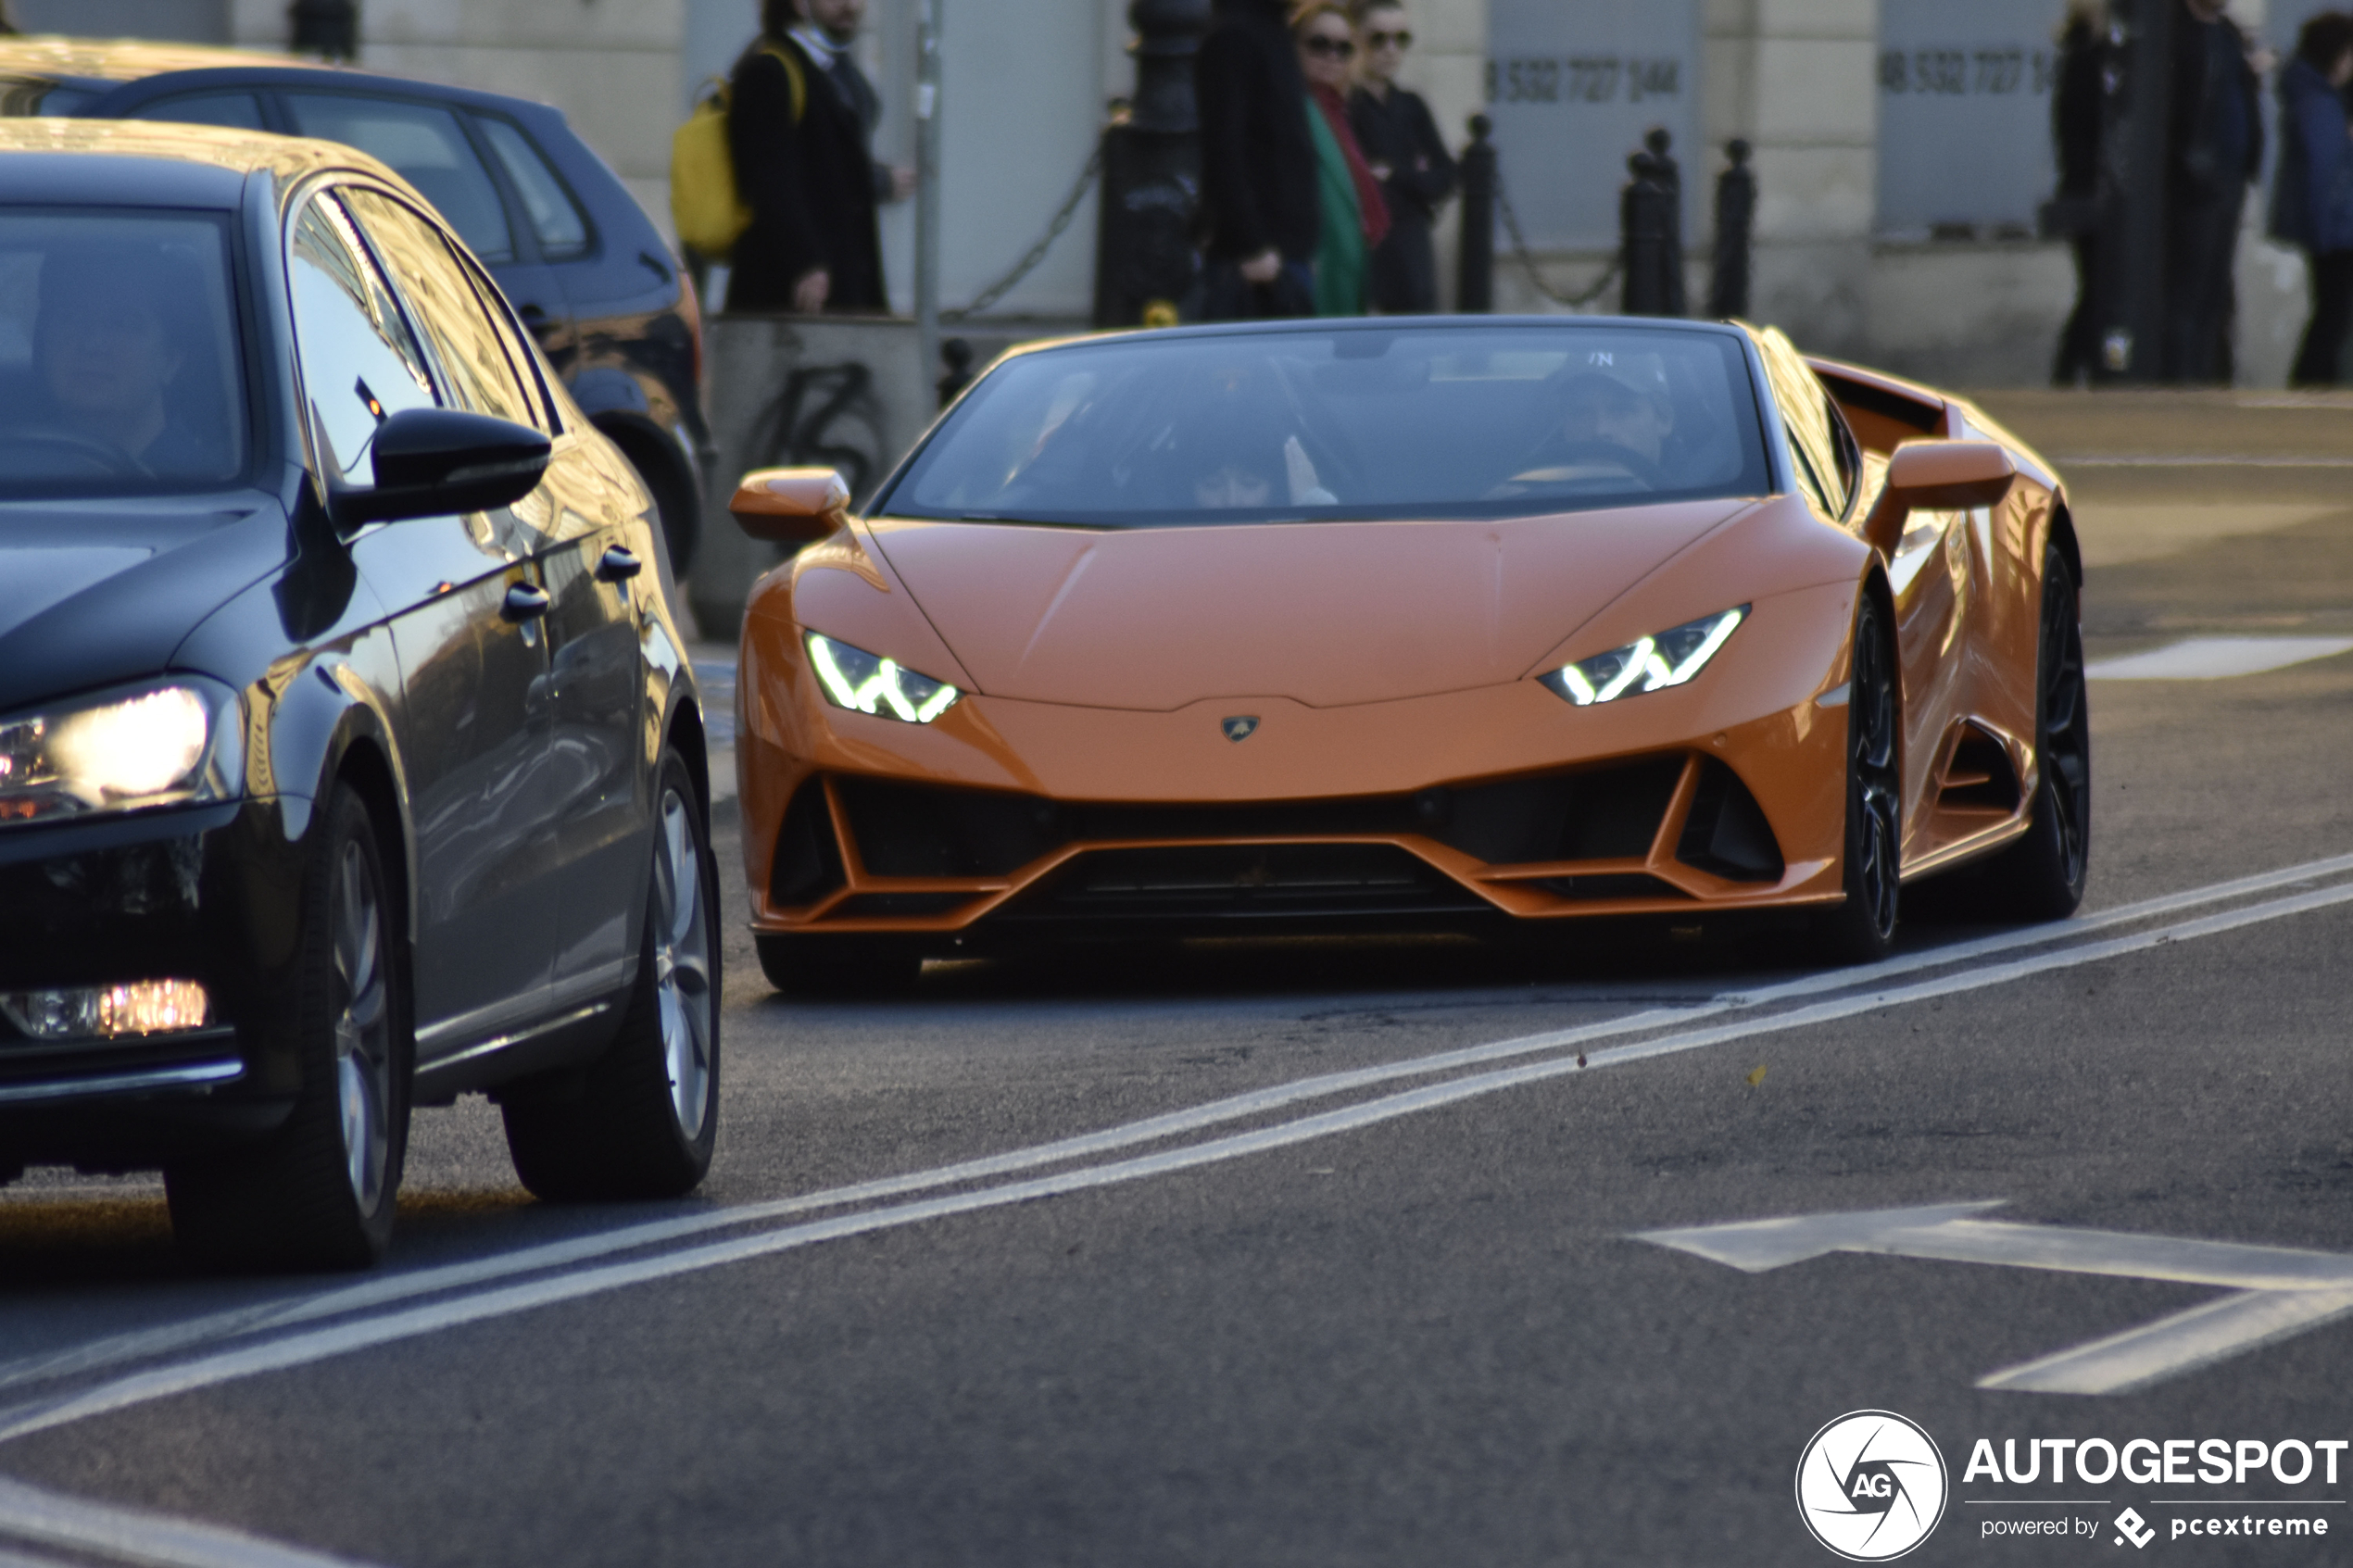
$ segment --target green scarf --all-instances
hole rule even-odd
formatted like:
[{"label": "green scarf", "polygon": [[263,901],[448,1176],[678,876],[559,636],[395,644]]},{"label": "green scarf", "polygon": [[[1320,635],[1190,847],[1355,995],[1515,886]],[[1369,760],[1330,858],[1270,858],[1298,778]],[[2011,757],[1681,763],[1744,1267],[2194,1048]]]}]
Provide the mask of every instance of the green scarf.
[{"label": "green scarf", "polygon": [[1315,301],[1318,316],[1354,316],[1365,314],[1369,255],[1364,241],[1363,219],[1346,154],[1311,96],[1303,106],[1317,154],[1322,232],[1315,263]]}]

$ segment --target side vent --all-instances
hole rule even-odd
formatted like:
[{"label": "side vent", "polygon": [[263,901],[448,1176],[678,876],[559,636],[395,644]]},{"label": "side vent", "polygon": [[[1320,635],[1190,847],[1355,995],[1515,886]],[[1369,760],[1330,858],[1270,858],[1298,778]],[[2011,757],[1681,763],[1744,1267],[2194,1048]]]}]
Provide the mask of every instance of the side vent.
[{"label": "side vent", "polygon": [[2020,784],[2006,746],[1984,729],[1965,721],[1939,784],[1938,810],[2007,816],[2014,814],[2021,803]]},{"label": "side vent", "polygon": [[1701,778],[1676,852],[1679,861],[1730,882],[1777,884],[1784,874],[1785,863],[1773,832],[1755,798],[1729,766],[1711,758],[1703,759]]},{"label": "side vent", "polygon": [[779,909],[810,904],[845,884],[846,877],[821,778],[812,777],[796,792],[786,812],[772,860],[768,894],[769,904]]}]

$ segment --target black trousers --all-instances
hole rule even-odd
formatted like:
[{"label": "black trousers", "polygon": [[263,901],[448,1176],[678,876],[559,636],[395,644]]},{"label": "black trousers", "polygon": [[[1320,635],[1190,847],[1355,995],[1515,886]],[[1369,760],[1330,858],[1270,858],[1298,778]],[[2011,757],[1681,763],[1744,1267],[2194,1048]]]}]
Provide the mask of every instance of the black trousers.
[{"label": "black trousers", "polygon": [[2348,332],[2353,330],[2353,251],[2308,254],[2313,300],[2312,315],[2290,376],[2291,386],[2330,386],[2339,380],[2341,351]]},{"label": "black trousers", "polygon": [[2070,240],[2077,277],[2076,303],[2063,328],[2053,370],[2054,385],[2073,387],[2080,375],[2096,380],[2100,372],[2102,319],[2096,297],[2099,282],[2099,242],[2096,232],[2076,235]]},{"label": "black trousers", "polygon": [[2170,383],[2215,383],[2230,380],[2232,358],[2230,341],[2234,304],[2233,265],[2246,190],[2244,182],[2231,180],[2222,192],[2211,194],[2175,194],[2167,227],[2161,379]]}]

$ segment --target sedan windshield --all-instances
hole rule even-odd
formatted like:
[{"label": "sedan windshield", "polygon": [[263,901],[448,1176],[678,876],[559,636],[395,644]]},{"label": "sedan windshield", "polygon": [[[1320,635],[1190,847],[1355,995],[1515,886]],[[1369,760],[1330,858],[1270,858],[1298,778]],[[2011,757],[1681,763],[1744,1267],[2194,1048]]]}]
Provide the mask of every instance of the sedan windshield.
[{"label": "sedan windshield", "polygon": [[1017,358],[990,373],[943,423],[875,510],[900,516],[1128,527],[1243,521],[1527,515],[1768,492],[1770,484],[1744,345],[1733,333],[1607,325],[1295,329],[1074,345]]},{"label": "sedan windshield", "polygon": [[202,214],[0,209],[0,494],[7,496],[116,494],[220,483],[239,477],[245,466],[246,419],[223,220]]}]

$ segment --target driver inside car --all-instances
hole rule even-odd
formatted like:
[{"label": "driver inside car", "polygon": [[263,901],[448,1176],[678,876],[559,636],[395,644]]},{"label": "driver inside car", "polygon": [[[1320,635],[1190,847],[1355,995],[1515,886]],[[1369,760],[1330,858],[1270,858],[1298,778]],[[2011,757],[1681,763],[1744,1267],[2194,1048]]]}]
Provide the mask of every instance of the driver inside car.
[{"label": "driver inside car", "polygon": [[1664,460],[1667,438],[1674,433],[1674,408],[1663,393],[1640,391],[1601,372],[1588,371],[1573,379],[1565,390],[1562,437],[1571,444],[1602,443],[1626,449],[1642,458],[1650,469],[1656,470]]},{"label": "driver inside car", "polygon": [[120,453],[112,467],[145,474],[194,474],[205,470],[210,456],[204,443],[173,415],[171,392],[188,359],[175,339],[169,309],[170,270],[161,257],[127,246],[53,251],[42,268],[42,297],[34,345],[41,383],[50,396],[50,419],[57,428],[91,444],[96,460]]}]

